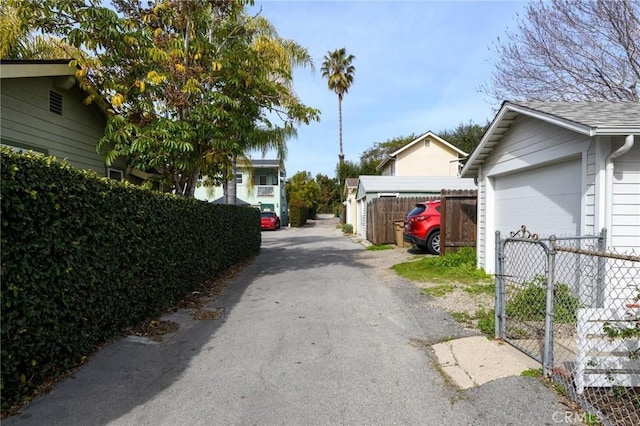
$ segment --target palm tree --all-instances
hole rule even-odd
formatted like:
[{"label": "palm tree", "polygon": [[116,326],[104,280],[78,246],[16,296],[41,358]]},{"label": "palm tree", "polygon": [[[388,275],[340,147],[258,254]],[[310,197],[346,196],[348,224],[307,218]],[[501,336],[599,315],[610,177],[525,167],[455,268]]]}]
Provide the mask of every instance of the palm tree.
[{"label": "palm tree", "polygon": [[339,157],[340,167],[343,163],[344,159],[342,137],[342,101],[344,96],[352,84],[354,79],[355,68],[352,63],[356,56],[349,54],[348,57],[345,48],[340,48],[326,54],[321,68],[322,76],[327,78],[328,88],[333,91],[338,95],[339,109],[339,148],[340,150]]}]

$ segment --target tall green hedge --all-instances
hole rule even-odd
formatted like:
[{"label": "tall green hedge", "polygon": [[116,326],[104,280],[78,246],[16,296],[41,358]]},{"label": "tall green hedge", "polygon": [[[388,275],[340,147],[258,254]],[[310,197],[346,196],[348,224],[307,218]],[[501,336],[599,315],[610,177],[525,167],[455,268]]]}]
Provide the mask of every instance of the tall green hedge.
[{"label": "tall green hedge", "polygon": [[304,202],[295,198],[290,200],[289,205],[289,220],[290,226],[295,227],[301,227],[306,224],[309,217],[309,210],[306,206]]},{"label": "tall green hedge", "polygon": [[52,158],[29,154],[16,154],[3,148],[0,153],[1,179],[1,387],[3,410],[31,393],[34,387],[76,365],[101,343],[143,320],[159,314],[219,272],[256,254],[261,245],[260,212],[254,208],[218,205],[144,190],[134,186],[112,181],[58,162]]}]

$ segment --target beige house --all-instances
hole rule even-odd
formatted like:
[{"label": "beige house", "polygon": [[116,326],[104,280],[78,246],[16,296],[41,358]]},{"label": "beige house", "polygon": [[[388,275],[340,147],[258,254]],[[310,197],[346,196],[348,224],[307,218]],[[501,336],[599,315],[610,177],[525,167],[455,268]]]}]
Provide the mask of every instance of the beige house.
[{"label": "beige house", "polygon": [[460,162],[467,154],[433,133],[429,131],[393,153],[379,164],[377,169],[382,171],[382,176],[459,176]]},{"label": "beige house", "polygon": [[355,233],[357,229],[357,213],[356,215],[357,208],[356,193],[359,180],[358,178],[345,178],[344,194],[345,200],[343,203],[345,207],[345,213],[344,224],[351,224]]}]

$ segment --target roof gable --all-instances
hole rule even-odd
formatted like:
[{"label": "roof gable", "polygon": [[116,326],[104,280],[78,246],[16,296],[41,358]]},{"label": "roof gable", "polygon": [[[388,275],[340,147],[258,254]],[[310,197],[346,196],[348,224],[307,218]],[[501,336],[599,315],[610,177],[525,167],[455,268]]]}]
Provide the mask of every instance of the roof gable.
[{"label": "roof gable", "polygon": [[471,177],[476,175],[479,167],[490,154],[519,115],[527,116],[588,136],[608,136],[636,134],[640,134],[640,102],[568,102],[546,101],[529,101],[517,102],[505,101],[493,120],[476,148],[461,171],[461,177]]},{"label": "roof gable", "polygon": [[386,158],[377,166],[377,170],[382,170],[385,164],[391,161],[396,159],[399,154],[405,151],[429,138],[433,141],[442,146],[448,148],[452,150],[461,156],[465,158],[468,154],[438,136],[432,132],[428,131],[414,140],[392,153]]}]

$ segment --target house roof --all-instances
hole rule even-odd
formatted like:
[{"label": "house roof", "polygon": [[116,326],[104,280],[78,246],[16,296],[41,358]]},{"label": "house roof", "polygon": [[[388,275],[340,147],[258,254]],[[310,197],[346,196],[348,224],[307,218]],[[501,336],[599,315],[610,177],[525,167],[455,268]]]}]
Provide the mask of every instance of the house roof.
[{"label": "house roof", "polygon": [[520,115],[528,116],[588,136],[640,135],[640,102],[587,102],[529,101],[516,102],[512,101],[505,101],[498,112],[476,148],[471,155],[461,172],[461,176],[466,177],[476,176],[480,166],[508,130],[515,119]]},{"label": "house roof", "polygon": [[[211,204],[226,204],[226,201],[224,197],[221,197],[214,200],[210,201]],[[239,198],[236,198],[236,204],[234,205],[243,206],[250,206],[251,204]]]},{"label": "house roof", "polygon": [[394,193],[421,192],[430,193],[439,192],[443,189],[466,189],[475,190],[477,187],[473,179],[465,179],[453,176],[374,176],[364,175],[359,177],[358,186],[364,188],[365,192],[369,193],[373,192],[380,193]]},{"label": "house roof", "polygon": [[59,76],[74,76],[76,71],[80,68],[69,65],[72,59],[44,60],[9,60],[3,59],[0,63],[0,78],[21,78],[36,77]]},{"label": "house roof", "polygon": [[345,181],[345,186],[350,187],[356,187],[358,183],[358,178],[346,178]]},{"label": "house roof", "polygon": [[468,154],[451,144],[446,141],[430,131],[428,131],[425,133],[406,145],[392,153],[379,164],[376,169],[381,171],[385,164],[396,159],[397,155],[413,146],[414,145],[423,141],[428,138],[432,138],[436,141],[445,146],[453,150],[463,157],[466,157]]}]

